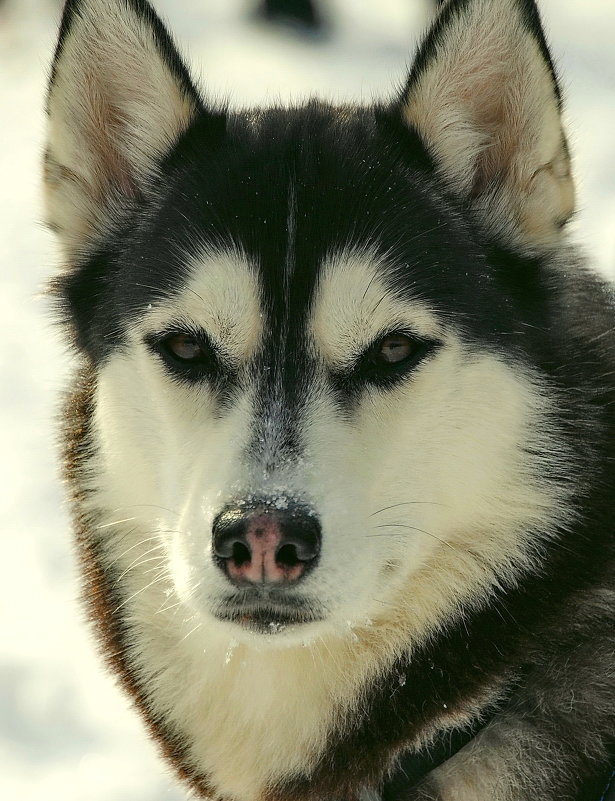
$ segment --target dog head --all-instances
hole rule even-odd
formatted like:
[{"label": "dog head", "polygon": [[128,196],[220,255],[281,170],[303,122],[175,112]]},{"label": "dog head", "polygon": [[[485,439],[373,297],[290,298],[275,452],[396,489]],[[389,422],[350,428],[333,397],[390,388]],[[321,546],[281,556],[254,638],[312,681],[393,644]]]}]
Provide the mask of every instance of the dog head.
[{"label": "dog head", "polygon": [[421,48],[402,93],[376,108],[333,107],[317,101],[289,109],[234,111],[213,107],[199,94],[164,27],[144,0],[68,0],[51,80],[46,181],[48,219],[62,242],[67,268],[56,284],[78,347],[96,378],[86,457],[80,468],[83,491],[107,565],[117,574],[122,604],[179,605],[200,620],[242,636],[279,641],[390,621],[406,643],[409,631],[426,631],[459,604],[479,601],[533,563],[544,535],[565,517],[565,496],[555,480],[566,451],[534,369],[538,344],[532,333],[542,281],[536,264],[561,244],[563,224],[572,211],[572,188],[559,114],[559,93],[534,6],[520,0],[448,2]]}]

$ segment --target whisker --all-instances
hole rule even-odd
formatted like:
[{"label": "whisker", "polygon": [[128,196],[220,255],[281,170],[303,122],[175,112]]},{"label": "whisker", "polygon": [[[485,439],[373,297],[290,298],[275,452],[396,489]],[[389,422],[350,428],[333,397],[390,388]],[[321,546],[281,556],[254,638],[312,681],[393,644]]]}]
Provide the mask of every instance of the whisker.
[{"label": "whisker", "polygon": [[[142,575],[148,575],[154,572],[154,571],[158,569],[157,567],[153,567],[155,568],[150,568],[142,573],[144,574]],[[153,557],[150,559],[144,561],[152,561],[155,559],[159,559],[157,560],[162,561],[164,557]]]},{"label": "whisker", "polygon": [[136,509],[156,509],[164,511],[177,517],[181,515],[177,512],[161,505],[153,504],[130,504],[128,505],[114,508],[111,513],[113,514],[126,513]]},{"label": "whisker", "polygon": [[130,571],[138,568],[150,562],[155,561],[160,562],[165,558],[159,555],[146,559],[138,560],[132,563],[132,565],[125,569],[122,573],[118,578],[116,583],[119,583]]},{"label": "whisker", "polygon": [[181,514],[176,511],[160,505],[152,504],[132,504],[126,508],[127,510],[132,509],[156,509],[164,511],[175,516],[175,517],[179,517]]},{"label": "whisker", "polygon": [[173,609],[175,609],[181,605],[182,601],[180,599],[174,603],[166,605],[164,602],[155,614],[159,614],[164,613]]},{"label": "whisker", "polygon": [[[129,553],[136,548],[140,547],[148,542],[159,539],[159,535],[157,534],[150,537],[145,538],[134,544],[127,549],[120,555],[111,562],[112,565],[115,564],[122,559]],[[159,546],[154,547],[160,547],[164,544],[162,542]]]},{"label": "whisker", "polygon": [[377,276],[377,273],[374,273],[374,274],[371,278],[366,288],[362,297],[363,302],[364,301],[369,290]]},{"label": "whisker", "polygon": [[124,523],[133,521],[137,519],[136,517],[126,518],[117,520],[96,526],[95,530],[100,530],[104,529]]},{"label": "whisker", "polygon": [[[323,647],[326,651],[331,661],[336,667],[340,665],[340,660],[333,654],[329,646],[323,636],[319,636],[318,639]],[[321,660],[324,664],[324,661],[321,656]]]},{"label": "whisker", "polygon": [[402,506],[409,505],[424,504],[431,505],[444,506],[444,504],[438,502],[424,501],[410,501],[408,502],[404,502],[393,504],[389,506],[383,508],[371,514],[370,517],[374,516],[388,510]]},{"label": "whisker", "polygon": [[159,573],[153,580],[143,587],[138,590],[126,599],[112,611],[113,616],[118,612],[127,604],[142,593],[151,587],[160,582],[167,573],[166,567],[159,572]]},{"label": "whisker", "polygon": [[[120,555],[113,560],[110,564],[114,564],[125,556],[132,550],[141,546],[150,541],[160,538],[160,535],[167,534],[175,534],[179,535],[183,532],[175,529],[159,529],[155,535],[145,538],[134,544],[127,549]],[[126,539],[126,537],[133,533],[137,529],[132,529],[121,539]],[[162,542],[161,546],[165,544]]]},{"label": "whisker", "polygon": [[429,229],[421,231],[408,240],[408,244],[409,243],[419,240],[424,237],[444,227],[446,222],[440,222]]},{"label": "whisker", "polygon": [[[387,528],[392,527],[399,528],[403,528],[419,532],[431,537],[450,548],[450,549],[459,553],[463,553],[460,550],[447,541],[428,531],[410,525],[398,523],[391,523],[389,524],[382,524],[374,527],[377,528]],[[377,535],[365,535],[368,536],[379,536]],[[383,537],[387,535],[379,535]]]},{"label": "whisker", "polygon": [[[145,557],[157,550],[159,550],[165,547],[165,542],[159,542],[158,544],[151,547],[139,554],[128,567],[127,569],[129,569],[138,562]],[[144,541],[140,544],[145,544],[145,542],[150,541],[158,537],[152,537]]]},{"label": "whisker", "polygon": [[197,625],[188,632],[180,641],[180,642],[184,642],[189,636],[199,629],[202,625],[202,621],[200,621]]}]

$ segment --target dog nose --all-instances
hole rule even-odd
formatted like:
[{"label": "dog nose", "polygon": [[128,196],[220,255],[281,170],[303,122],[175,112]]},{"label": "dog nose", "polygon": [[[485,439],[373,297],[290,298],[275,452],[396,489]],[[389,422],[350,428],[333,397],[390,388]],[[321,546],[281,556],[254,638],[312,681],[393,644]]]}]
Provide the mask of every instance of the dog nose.
[{"label": "dog nose", "polygon": [[257,584],[289,584],[298,581],[314,566],[320,553],[321,531],[317,518],[303,507],[288,504],[284,510],[267,506],[227,508],[215,518],[212,529],[213,536],[212,547],[216,563],[233,582]]}]

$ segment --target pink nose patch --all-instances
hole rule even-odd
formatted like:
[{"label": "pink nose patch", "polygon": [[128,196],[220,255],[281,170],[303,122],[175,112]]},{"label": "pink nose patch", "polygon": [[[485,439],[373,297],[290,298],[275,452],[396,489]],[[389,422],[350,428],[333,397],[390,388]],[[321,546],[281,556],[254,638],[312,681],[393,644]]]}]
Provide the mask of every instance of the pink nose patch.
[{"label": "pink nose patch", "polygon": [[219,513],[212,523],[212,555],[217,566],[234,584],[250,585],[264,589],[268,586],[292,584],[316,567],[320,553],[321,543],[321,527],[318,519],[311,509],[286,499],[283,509],[268,503],[229,505]]},{"label": "pink nose patch", "polygon": [[245,533],[246,548],[244,554],[239,554],[229,561],[227,568],[229,577],[236,580],[248,581],[252,583],[272,583],[291,582],[297,580],[304,572],[305,564],[299,560],[293,545],[283,545],[283,535],[278,521],[274,515],[268,513],[255,515],[249,519]]}]

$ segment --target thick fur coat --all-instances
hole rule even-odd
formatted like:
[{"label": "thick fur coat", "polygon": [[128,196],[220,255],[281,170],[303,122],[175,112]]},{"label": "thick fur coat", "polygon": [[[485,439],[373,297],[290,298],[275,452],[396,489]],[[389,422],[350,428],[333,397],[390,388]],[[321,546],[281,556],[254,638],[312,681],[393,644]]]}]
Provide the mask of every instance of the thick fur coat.
[{"label": "thick fur coat", "polygon": [[298,107],[234,111],[212,105],[199,93],[162,23],[145,0],[67,0],[50,82],[45,180],[47,219],[60,238],[65,267],[53,284],[59,310],[81,362],[63,412],[65,463],[88,607],[107,662],[123,682],[166,757],[197,797],[228,801],[598,801],[611,769],[615,731],[614,647],[615,319],[610,292],[581,262],[565,235],[574,197],[560,92],[533,0],[448,0],[419,50],[404,87],[387,105],[337,108],[315,100]]}]

